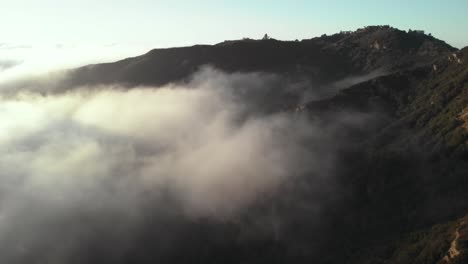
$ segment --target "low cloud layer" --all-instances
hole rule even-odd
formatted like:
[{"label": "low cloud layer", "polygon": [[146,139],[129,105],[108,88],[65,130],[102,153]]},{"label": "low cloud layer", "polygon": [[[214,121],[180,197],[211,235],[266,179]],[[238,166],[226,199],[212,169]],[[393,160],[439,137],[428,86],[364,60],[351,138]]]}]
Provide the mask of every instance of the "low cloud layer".
[{"label": "low cloud layer", "polygon": [[[65,93],[45,95],[27,91],[3,95],[0,106],[0,197],[0,261],[8,263],[20,263],[35,258],[51,263],[65,263],[97,241],[119,239],[111,248],[123,252],[134,244],[136,230],[147,228],[157,230],[165,225],[148,227],[141,223],[149,214],[163,219],[168,211],[179,215],[176,219],[191,219],[208,218],[218,221],[232,219],[262,199],[278,193],[286,183],[302,176],[316,177],[319,185],[332,173],[334,166],[334,152],[330,130],[312,122],[301,114],[289,112],[266,112],[256,107],[269,92],[271,77],[255,74],[239,74],[229,75],[206,68],[194,77],[192,82],[184,85],[170,85],[163,87],[137,87],[126,89],[116,86],[88,87],[75,88]],[[327,186],[315,186],[318,190]],[[101,238],[94,237],[96,231]]]}]

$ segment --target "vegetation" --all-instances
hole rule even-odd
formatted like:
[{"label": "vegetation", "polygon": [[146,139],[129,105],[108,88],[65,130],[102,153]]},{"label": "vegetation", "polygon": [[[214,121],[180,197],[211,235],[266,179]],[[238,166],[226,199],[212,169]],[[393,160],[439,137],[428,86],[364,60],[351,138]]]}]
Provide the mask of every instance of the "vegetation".
[{"label": "vegetation", "polygon": [[[109,64],[89,66],[75,70],[67,82],[75,85],[118,82],[130,85],[160,85],[176,81],[184,81],[203,65],[209,64],[228,72],[250,72],[255,71],[276,73],[288,79],[309,80],[313,87],[329,87],[339,78],[368,74],[385,68],[386,74],[351,86],[328,98],[310,102],[300,108],[308,113],[310,117],[324,126],[331,124],[337,113],[359,113],[370,118],[360,126],[340,125],[336,143],[338,153],[335,184],[341,188],[325,194],[311,191],[312,174],[284,189],[281,194],[255,206],[235,223],[201,221],[185,224],[185,229],[174,250],[166,254],[165,263],[302,263],[435,264],[441,262],[451,244],[458,221],[452,222],[468,213],[468,143],[467,120],[463,117],[468,105],[468,66],[466,61],[468,49],[458,51],[444,42],[421,32],[406,32],[386,26],[376,26],[297,42],[243,40],[223,43],[217,45],[155,50],[141,56]],[[284,232],[288,234],[278,239],[257,222],[262,216],[267,218],[273,204],[279,215],[285,216]],[[309,209],[318,195],[324,201],[319,210],[321,225],[314,222],[317,216]],[[284,97],[284,104],[281,109],[274,105],[273,110],[282,111],[285,105],[293,105],[291,109],[297,109],[296,101]],[[451,262],[466,263],[465,254]],[[460,245],[466,247],[466,240],[460,240]],[[143,263],[147,256],[142,253]]]}]

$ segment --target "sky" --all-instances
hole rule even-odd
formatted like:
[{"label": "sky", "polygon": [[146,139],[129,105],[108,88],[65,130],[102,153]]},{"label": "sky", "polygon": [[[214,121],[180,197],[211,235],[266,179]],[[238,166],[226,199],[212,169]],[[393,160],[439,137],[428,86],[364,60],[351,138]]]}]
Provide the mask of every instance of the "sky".
[{"label": "sky", "polygon": [[20,61],[29,60],[44,61],[44,58],[55,58],[49,62],[55,65],[75,66],[66,64],[72,60],[74,64],[108,61],[141,54],[153,48],[159,48],[200,44],[212,44],[231,39],[237,39],[245,37],[260,38],[266,33],[277,39],[287,40],[311,38],[325,33],[329,34],[345,30],[352,30],[369,25],[389,25],[402,29],[422,29],[458,48],[468,46],[468,34],[464,33],[468,25],[468,0],[417,0],[409,1],[397,0],[389,1],[371,0],[349,1],[330,0],[326,1],[308,0],[269,1],[263,0],[254,1],[240,0],[235,1],[219,0],[182,1],[178,0],[41,0],[0,0],[0,61]]}]

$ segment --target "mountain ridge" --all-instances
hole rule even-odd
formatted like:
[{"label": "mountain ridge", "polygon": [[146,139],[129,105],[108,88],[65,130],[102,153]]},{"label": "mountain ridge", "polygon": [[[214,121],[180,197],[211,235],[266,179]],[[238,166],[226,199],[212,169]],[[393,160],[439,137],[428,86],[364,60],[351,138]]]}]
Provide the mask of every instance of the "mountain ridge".
[{"label": "mountain ridge", "polygon": [[[287,219],[284,229],[289,231],[289,237],[280,239],[273,235],[266,235],[253,241],[240,239],[243,229],[231,223],[220,223],[201,220],[191,224],[184,235],[197,234],[202,236],[207,245],[189,240],[178,241],[186,256],[180,256],[176,248],[169,259],[189,263],[195,258],[201,262],[217,259],[225,260],[229,263],[278,263],[282,262],[307,263],[313,260],[317,263],[370,263],[393,264],[412,263],[416,259],[420,263],[435,264],[441,261],[449,248],[455,221],[468,213],[468,95],[468,47],[459,50],[421,31],[403,31],[387,26],[371,26],[352,32],[343,32],[300,41],[280,41],[272,39],[227,41],[218,44],[153,50],[143,55],[111,63],[85,66],[71,71],[65,82],[68,87],[119,84],[129,89],[135,86],[156,87],[172,83],[187,82],[201,68],[208,65],[227,73],[271,73],[287,80],[307,80],[305,90],[310,91],[321,88],[332,91],[324,97],[303,100],[301,93],[287,98],[282,86],[274,87],[280,101],[267,99],[260,102],[271,105],[272,112],[297,112],[326,126],[335,122],[334,118],[342,113],[366,114],[370,121],[358,124],[338,123],[337,136],[338,159],[337,179],[344,194],[339,196],[311,193],[307,188],[314,182],[307,178],[283,193],[255,206],[245,217],[250,225],[255,226],[254,218],[273,206],[275,213]],[[318,228],[312,224],[313,218],[304,212],[303,204],[313,201],[315,195],[325,195],[327,203],[320,216],[324,224]],[[338,89],[332,87],[337,81],[360,75],[359,81],[347,82]],[[226,235],[226,240],[219,241],[219,234]],[[205,250],[201,257],[196,249]]]},{"label": "mountain ridge", "polygon": [[325,36],[299,41],[280,41],[272,39],[260,40],[243,40],[224,42],[213,45],[193,45],[195,46],[151,50],[145,54],[111,63],[89,65],[72,70],[68,79],[68,83],[74,85],[84,85],[118,83],[130,86],[139,85],[153,85],[158,86],[173,82],[182,81],[186,79],[204,65],[209,65],[227,72],[250,72],[255,71],[276,73],[293,78],[309,78],[318,83],[328,83],[352,75],[361,75],[383,68],[387,71],[411,67],[432,62],[436,58],[457,50],[444,42],[422,33],[410,33],[386,26],[374,26],[361,29],[354,32],[339,33],[329,36]]}]

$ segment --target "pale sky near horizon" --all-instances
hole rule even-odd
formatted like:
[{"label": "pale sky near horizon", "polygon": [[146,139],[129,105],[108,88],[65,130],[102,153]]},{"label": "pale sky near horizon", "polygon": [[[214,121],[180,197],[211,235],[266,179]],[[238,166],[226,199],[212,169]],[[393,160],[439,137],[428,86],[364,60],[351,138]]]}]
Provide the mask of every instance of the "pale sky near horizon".
[{"label": "pale sky near horizon", "polygon": [[68,57],[63,54],[67,51],[71,58],[80,58],[79,63],[96,62],[138,55],[153,48],[157,48],[198,44],[213,44],[228,39],[238,39],[243,37],[260,38],[266,33],[275,38],[285,40],[312,38],[325,33],[329,34],[345,30],[353,30],[368,25],[390,25],[404,30],[413,29],[422,29],[456,47],[460,48],[468,45],[468,0],[414,0],[410,1],[396,0],[391,1],[369,0],[352,1],[338,0],[319,1],[313,0],[280,1],[270,0],[249,1],[245,0],[232,1],[212,0],[189,1],[171,0],[38,0],[0,0],[0,60],[14,60],[23,61],[31,57],[41,58],[62,52],[63,61]]}]

